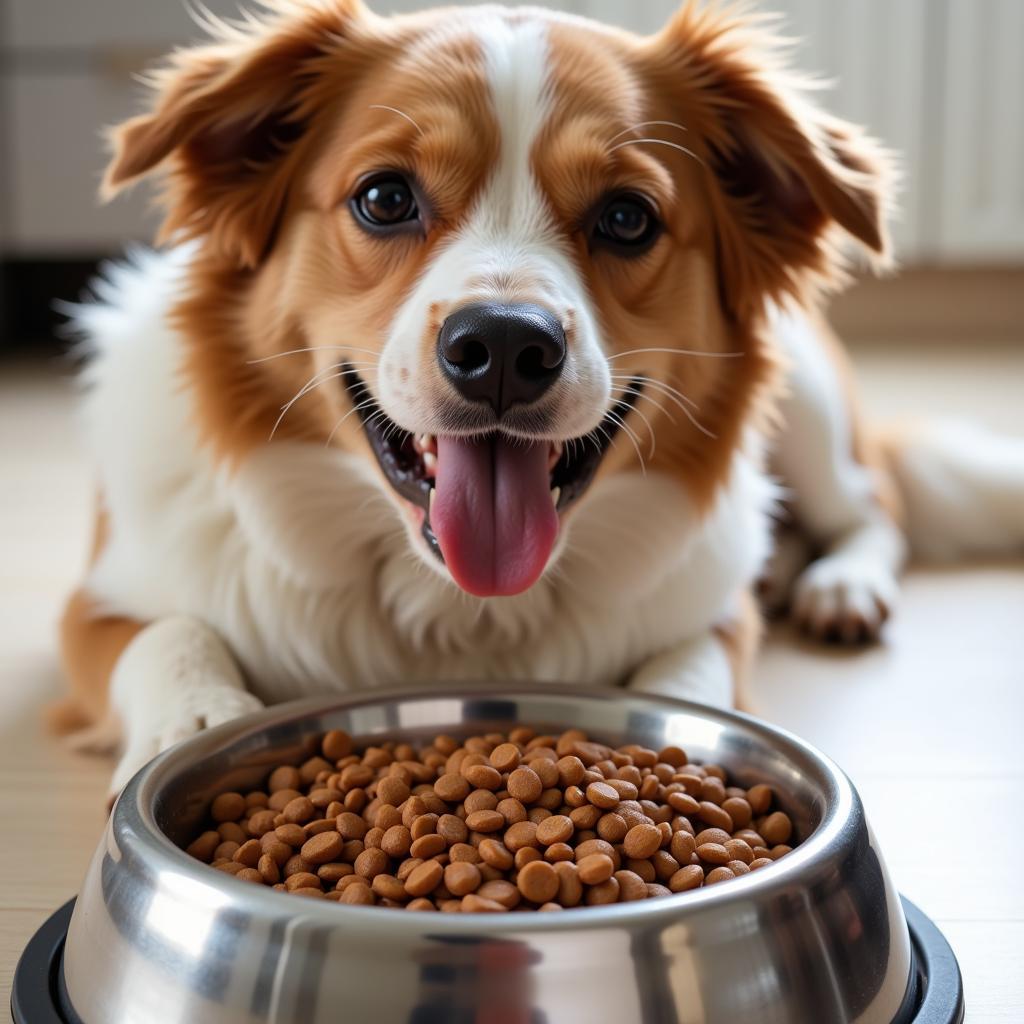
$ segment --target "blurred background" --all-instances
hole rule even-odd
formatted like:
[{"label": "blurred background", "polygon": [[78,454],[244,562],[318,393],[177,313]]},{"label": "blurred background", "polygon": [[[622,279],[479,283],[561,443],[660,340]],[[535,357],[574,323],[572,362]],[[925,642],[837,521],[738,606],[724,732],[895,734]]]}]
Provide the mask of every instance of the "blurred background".
[{"label": "blurred background", "polygon": [[[99,130],[137,111],[145,93],[132,78],[171,47],[199,37],[182,0],[0,0],[0,820],[14,822],[17,870],[0,873],[0,1008],[17,954],[39,921],[75,892],[100,829],[110,762],[69,752],[39,728],[40,706],[61,688],[55,625],[63,599],[82,576],[94,499],[92,471],[77,442],[72,361],[64,357],[51,301],[77,298],[99,259],[118,254],[128,241],[149,239],[156,222],[144,187],[104,208],[95,199],[105,155]],[[903,156],[904,184],[895,236],[903,272],[885,279],[859,281],[830,311],[849,348],[866,406],[872,415],[963,414],[1024,437],[1024,0],[761,0],[760,8],[782,12],[801,67],[835,82],[820,99],[835,112],[863,124]],[[856,653],[807,645],[785,625],[773,628],[758,663],[753,695],[758,712],[821,746],[855,778],[899,888],[939,922],[961,959],[972,1023],[1024,1021],[1024,883],[1015,856],[994,857],[948,841],[949,808],[971,807],[971,820],[989,823],[1006,851],[1024,845],[1024,818],[1006,811],[1019,803],[1022,780],[1019,729],[1024,717],[1024,579],[1020,563],[914,568],[881,645]],[[562,0],[554,5],[644,31],[659,27],[677,0]],[[413,0],[369,0],[381,12],[421,6]],[[233,15],[237,0],[205,0],[218,15]]]},{"label": "blurred background", "polygon": [[[969,329],[993,339],[1019,328],[1024,307],[1017,271],[1024,265],[1024,60],[1024,2],[1012,0],[761,0],[760,7],[783,14],[786,32],[798,38],[797,64],[836,83],[823,99],[837,113],[864,124],[902,155],[906,178],[895,235],[906,274],[900,286],[864,288],[838,307],[839,325],[858,337],[914,333],[948,336]],[[149,238],[155,221],[144,188],[106,208],[97,204],[96,189],[104,157],[99,129],[136,111],[143,93],[132,77],[170,48],[198,36],[183,0],[3,0],[0,87],[0,243],[4,288],[2,347],[44,337],[52,323],[49,298],[76,294],[98,256],[118,252],[127,240]],[[676,0],[558,0],[557,6],[647,32],[656,29],[676,7]],[[383,12],[424,6],[415,0],[377,0],[371,5]],[[237,14],[237,0],[208,0],[208,8],[221,15]]]}]

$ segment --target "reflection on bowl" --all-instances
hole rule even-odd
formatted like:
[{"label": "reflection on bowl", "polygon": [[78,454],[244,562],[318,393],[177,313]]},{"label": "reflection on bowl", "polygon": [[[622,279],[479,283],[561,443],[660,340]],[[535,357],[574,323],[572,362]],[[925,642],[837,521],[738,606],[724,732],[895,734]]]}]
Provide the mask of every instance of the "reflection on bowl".
[{"label": "reflection on bowl", "polygon": [[[549,1022],[769,1022],[890,1024],[914,1019],[915,973],[906,920],[852,785],[833,763],[797,738],[742,715],[682,702],[610,691],[515,686],[509,693],[464,689],[311,700],[273,708],[200,735],[159,757],[130,782],[115,809],[74,911],[63,961],[69,1000],[85,1024],[237,1024],[257,1022]],[[404,913],[297,898],[236,880],[193,860],[176,846],[195,834],[214,795],[261,786],[272,766],[309,757],[324,730],[343,727],[360,741],[411,740],[504,729],[521,722],[552,732],[574,726],[611,745],[682,746],[694,760],[721,763],[741,787],[767,780],[793,822],[801,845],[777,864],[721,885],[665,898],[544,914],[465,915]]]}]

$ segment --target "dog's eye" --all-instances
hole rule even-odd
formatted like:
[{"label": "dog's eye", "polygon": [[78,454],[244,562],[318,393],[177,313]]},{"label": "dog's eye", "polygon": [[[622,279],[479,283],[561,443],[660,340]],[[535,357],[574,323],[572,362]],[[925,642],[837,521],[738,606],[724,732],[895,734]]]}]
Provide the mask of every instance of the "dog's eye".
[{"label": "dog's eye", "polygon": [[388,228],[418,220],[419,212],[413,189],[404,178],[396,174],[378,176],[362,186],[353,199],[352,206],[357,217],[366,225],[373,228]]},{"label": "dog's eye", "polygon": [[657,237],[661,226],[649,202],[641,197],[633,195],[617,195],[605,204],[594,226],[594,240],[621,250],[633,252],[647,248]]}]

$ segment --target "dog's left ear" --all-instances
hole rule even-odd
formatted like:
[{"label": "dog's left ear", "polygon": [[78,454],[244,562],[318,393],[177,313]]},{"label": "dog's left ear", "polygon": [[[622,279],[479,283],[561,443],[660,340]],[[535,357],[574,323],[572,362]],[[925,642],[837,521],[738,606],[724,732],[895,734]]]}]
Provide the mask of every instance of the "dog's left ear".
[{"label": "dog's left ear", "polygon": [[800,291],[808,280],[826,282],[834,277],[839,265],[835,235],[843,232],[867,250],[876,264],[883,264],[890,253],[885,218],[893,175],[889,156],[857,127],[823,113],[809,102],[803,84],[784,67],[778,42],[753,15],[688,3],[652,41],[659,58],[660,71],[673,90],[682,121],[690,128],[712,175],[722,277],[730,284],[730,305]]},{"label": "dog's left ear", "polygon": [[260,261],[274,233],[291,180],[293,151],[306,126],[301,100],[316,61],[338,48],[350,20],[362,10],[361,0],[333,0],[328,4],[313,4],[301,11],[274,4],[275,15],[240,28],[224,27],[221,41],[176,52],[167,67],[152,76],[156,94],[151,110],[120,125],[111,132],[114,154],[103,181],[102,193],[105,199],[157,168],[167,172],[161,203],[166,210],[160,240],[202,236],[236,264],[251,267]]}]

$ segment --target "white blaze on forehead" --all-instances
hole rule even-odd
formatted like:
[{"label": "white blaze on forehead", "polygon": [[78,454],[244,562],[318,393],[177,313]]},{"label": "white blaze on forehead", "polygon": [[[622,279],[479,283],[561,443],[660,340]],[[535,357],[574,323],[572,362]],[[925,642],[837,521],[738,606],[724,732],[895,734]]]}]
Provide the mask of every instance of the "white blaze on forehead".
[{"label": "white blaze on forehead", "polygon": [[486,300],[532,302],[547,308],[565,324],[574,326],[567,360],[553,393],[561,396],[555,419],[560,437],[583,435],[600,424],[608,400],[610,380],[586,286],[572,259],[569,246],[534,173],[531,161],[539,138],[547,122],[552,104],[549,83],[550,50],[546,20],[538,15],[520,20],[495,13],[476,22],[472,28],[480,44],[491,105],[499,136],[498,157],[463,224],[438,253],[397,315],[381,363],[415,368],[418,384],[433,382],[434,388],[419,387],[399,395],[385,372],[380,374],[381,401],[392,419],[408,430],[443,433],[434,413],[436,387],[450,388],[436,379],[436,360],[424,358],[423,333],[430,320],[430,309],[441,310],[444,316],[468,303]]},{"label": "white blaze on forehead", "polygon": [[517,242],[545,238],[553,242],[555,228],[536,181],[531,164],[533,146],[547,118],[550,97],[548,91],[548,41],[546,24],[536,19],[515,24],[496,18],[480,27],[479,33],[494,112],[499,127],[500,149],[497,165],[477,208],[472,224],[472,233],[511,245]]}]

